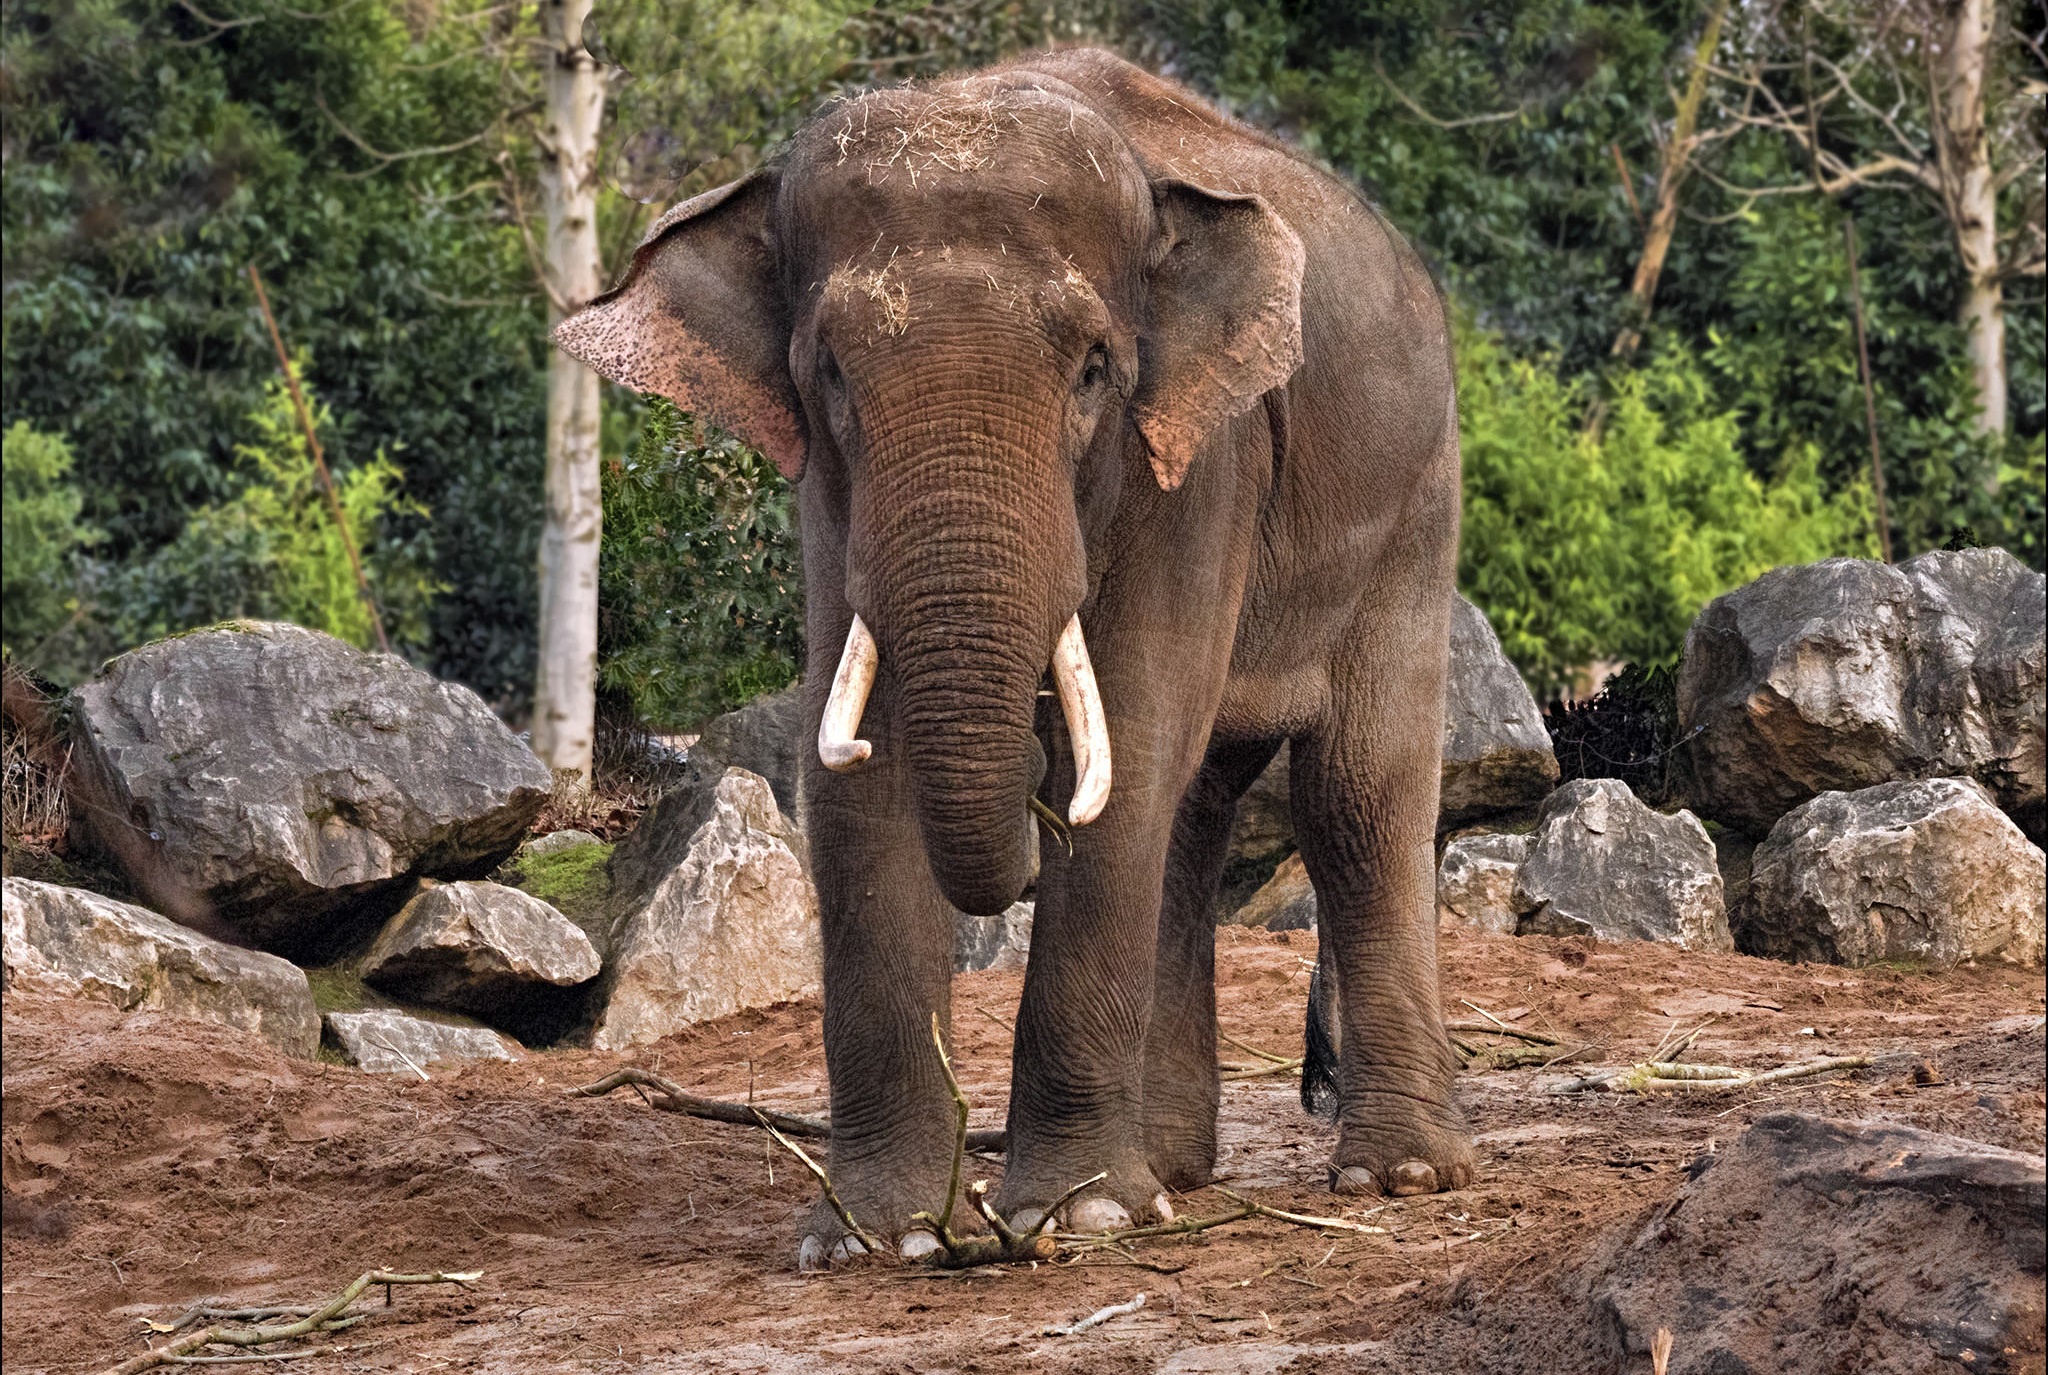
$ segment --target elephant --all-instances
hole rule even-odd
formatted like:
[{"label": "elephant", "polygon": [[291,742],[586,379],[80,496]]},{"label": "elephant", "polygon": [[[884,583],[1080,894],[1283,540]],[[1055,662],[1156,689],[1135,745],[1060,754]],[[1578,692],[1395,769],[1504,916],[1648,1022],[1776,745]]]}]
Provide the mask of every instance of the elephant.
[{"label": "elephant", "polygon": [[[1291,804],[1330,956],[1342,1043],[1333,1189],[1395,1196],[1466,1187],[1475,1168],[1438,1001],[1432,845],[1461,490],[1450,330],[1441,294],[1419,256],[1353,186],[1176,85],[1098,49],[1033,54],[980,72],[862,93],[824,106],[758,171],[670,208],[652,227],[613,289],[558,326],[556,344],[611,379],[709,417],[764,452],[796,486],[806,588],[806,722],[820,737],[800,779],[822,924],[830,1178],[860,1229],[918,1256],[939,1244],[913,1217],[947,1198],[956,1122],[931,1020],[949,1028],[955,913],[1000,913],[1026,887],[1033,826],[1046,825],[1034,929],[1015,1027],[1001,1212],[1027,1223],[1097,1174],[1060,1214],[1077,1231],[1171,1218],[1170,1194],[1210,1180],[1219,1110],[1212,909],[1237,800],[1284,743],[1291,752]],[[865,1250],[822,1199],[800,1237],[799,1267],[820,1268]]]}]

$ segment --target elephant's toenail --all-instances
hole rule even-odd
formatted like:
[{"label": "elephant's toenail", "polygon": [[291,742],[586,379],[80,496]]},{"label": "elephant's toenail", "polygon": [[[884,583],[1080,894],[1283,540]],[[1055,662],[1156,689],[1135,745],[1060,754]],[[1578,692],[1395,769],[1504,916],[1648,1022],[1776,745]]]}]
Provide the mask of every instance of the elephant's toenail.
[{"label": "elephant's toenail", "polygon": [[1127,1210],[1114,1200],[1106,1197],[1092,1196],[1074,1204],[1070,1214],[1072,1231],[1086,1233],[1098,1233],[1124,1229],[1131,1225],[1131,1218]]},{"label": "elephant's toenail", "polygon": [[1365,1167],[1356,1165],[1340,1168],[1333,1166],[1329,1174],[1329,1188],[1340,1195],[1381,1196],[1384,1192],[1375,1176]]},{"label": "elephant's toenail", "polygon": [[797,1259],[799,1272],[810,1273],[824,1272],[829,1269],[822,1240],[815,1235],[806,1235],[801,1242]]},{"label": "elephant's toenail", "polygon": [[1152,1205],[1158,1216],[1158,1221],[1162,1223],[1169,1223],[1175,1220],[1175,1213],[1166,1195],[1162,1192],[1154,1197]]},{"label": "elephant's toenail", "polygon": [[940,1244],[936,1236],[927,1231],[917,1230],[906,1233],[899,1245],[899,1251],[902,1257],[909,1260],[921,1260],[940,1249]]},{"label": "elephant's toenail", "polygon": [[856,1237],[849,1235],[841,1239],[833,1249],[830,1257],[833,1262],[842,1262],[868,1254],[868,1247]]},{"label": "elephant's toenail", "polygon": [[1014,1230],[1021,1233],[1027,1233],[1037,1227],[1045,1215],[1043,1210],[1035,1207],[1025,1206],[1009,1216],[1007,1221]]},{"label": "elephant's toenail", "polygon": [[1409,1160],[1399,1165],[1392,1171],[1389,1192],[1392,1196],[1399,1197],[1434,1193],[1438,1191],[1438,1176],[1434,1167],[1427,1162],[1419,1160]]}]

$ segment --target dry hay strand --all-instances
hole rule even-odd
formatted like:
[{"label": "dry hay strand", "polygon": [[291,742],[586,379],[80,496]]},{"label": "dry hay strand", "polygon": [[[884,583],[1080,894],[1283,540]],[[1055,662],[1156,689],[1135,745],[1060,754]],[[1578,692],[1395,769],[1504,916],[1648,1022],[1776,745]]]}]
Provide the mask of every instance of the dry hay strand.
[{"label": "dry hay strand", "polygon": [[52,851],[65,833],[68,814],[66,782],[72,752],[56,731],[50,697],[11,662],[4,666],[4,692],[0,692],[0,768],[4,768],[4,780],[0,780],[0,817],[7,847]]}]

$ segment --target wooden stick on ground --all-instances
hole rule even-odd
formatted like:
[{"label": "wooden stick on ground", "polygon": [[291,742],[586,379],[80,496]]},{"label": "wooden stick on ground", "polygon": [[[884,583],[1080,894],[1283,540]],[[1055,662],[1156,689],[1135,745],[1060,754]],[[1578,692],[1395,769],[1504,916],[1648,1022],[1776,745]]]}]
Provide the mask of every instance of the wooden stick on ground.
[{"label": "wooden stick on ground", "polygon": [[1587,1092],[1645,1092],[1656,1090],[1711,1094],[1801,1079],[1838,1071],[1868,1067],[1869,1056],[1832,1057],[1758,1073],[1728,1066],[1682,1064],[1665,1061],[1645,1061],[1623,1070],[1581,1077],[1551,1088],[1553,1095]]},{"label": "wooden stick on ground", "polygon": [[[762,1125],[762,1119],[786,1136],[822,1140],[830,1138],[829,1121],[755,1108],[751,1105],[706,1099],[691,1094],[667,1078],[636,1066],[618,1070],[593,1083],[568,1090],[567,1096],[602,1097],[622,1087],[647,1086],[659,1095],[651,1103],[656,1109],[723,1123],[752,1127]],[[1006,1132],[999,1129],[968,1132],[967,1147],[968,1151],[1001,1153],[1006,1143]]]},{"label": "wooden stick on ground", "polygon": [[1048,1336],[1063,1337],[1078,1335],[1117,1317],[1133,1314],[1143,1308],[1147,1301],[1147,1294],[1141,1290],[1128,1302],[1105,1307],[1071,1324],[1046,1327],[1044,1334]]},{"label": "wooden stick on ground", "polygon": [[781,1145],[799,1160],[820,1184],[826,1199],[850,1234],[871,1252],[878,1252],[881,1248],[880,1242],[860,1225],[837,1193],[825,1168],[793,1141],[776,1128],[765,1114],[756,1112],[760,1124],[777,1143]]},{"label": "wooden stick on ground", "polygon": [[186,1363],[192,1354],[209,1345],[256,1347],[333,1329],[336,1320],[372,1285],[455,1284],[462,1286],[481,1278],[481,1272],[442,1272],[406,1274],[375,1270],[364,1273],[339,1293],[303,1317],[289,1324],[244,1328],[210,1325],[110,1367],[104,1375],[134,1375],[164,1366]]}]

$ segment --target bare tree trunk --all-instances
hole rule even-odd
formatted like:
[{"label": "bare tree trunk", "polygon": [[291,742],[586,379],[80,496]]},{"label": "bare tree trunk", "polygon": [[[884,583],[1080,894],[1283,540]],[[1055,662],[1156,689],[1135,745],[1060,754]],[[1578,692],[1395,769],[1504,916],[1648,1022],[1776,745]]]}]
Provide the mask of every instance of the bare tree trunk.
[{"label": "bare tree trunk", "polygon": [[[544,521],[539,554],[539,647],[532,732],[534,752],[552,769],[572,771],[589,780],[594,735],[598,569],[602,519],[599,472],[599,378],[588,368],[556,350],[549,358]],[[546,223],[545,267],[554,318],[583,304],[600,291],[600,263],[596,224],[597,148],[604,98],[601,72],[579,37],[592,0],[540,0],[540,19],[544,46],[546,114],[541,149],[540,179]]]},{"label": "bare tree trunk", "polygon": [[1977,432],[2002,434],[2006,428],[2007,404],[2002,286],[1997,240],[1996,187],[1985,126],[1984,78],[1991,45],[1992,9],[1982,0],[1959,0],[1954,9],[1954,28],[1938,60],[1942,69],[1936,77],[1936,148],[1966,284],[1958,319],[1965,332],[1977,391]]}]

